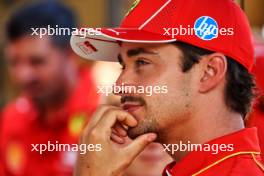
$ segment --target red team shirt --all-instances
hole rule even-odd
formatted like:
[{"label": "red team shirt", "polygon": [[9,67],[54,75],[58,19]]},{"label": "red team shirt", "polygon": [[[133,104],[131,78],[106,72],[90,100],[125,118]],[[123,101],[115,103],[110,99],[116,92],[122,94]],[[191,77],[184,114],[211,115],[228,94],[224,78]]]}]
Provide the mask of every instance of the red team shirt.
[{"label": "red team shirt", "polygon": [[72,175],[73,165],[78,153],[69,151],[59,152],[55,151],[51,152],[45,152],[41,154],[35,151],[31,151],[33,148],[31,144],[48,144],[48,141],[53,144],[59,143],[62,144],[77,144],[79,137],[82,128],[96,108],[99,100],[95,85],[91,77],[90,71],[82,70],[80,73],[80,81],[70,97],[65,103],[64,107],[56,112],[48,123],[41,122],[39,115],[29,98],[22,96],[18,97],[15,101],[10,103],[5,109],[3,115],[3,128],[1,141],[2,145],[2,153],[6,175],[25,176],[68,176]]},{"label": "red team shirt", "polygon": [[220,152],[216,154],[212,154],[211,152],[199,151],[194,151],[190,153],[181,161],[177,164],[173,162],[166,167],[164,171],[163,176],[264,176],[264,167],[261,162],[260,154],[260,150],[258,141],[257,132],[256,128],[247,128],[237,132],[221,137],[217,139],[212,140],[207,144],[234,144],[233,151]]}]

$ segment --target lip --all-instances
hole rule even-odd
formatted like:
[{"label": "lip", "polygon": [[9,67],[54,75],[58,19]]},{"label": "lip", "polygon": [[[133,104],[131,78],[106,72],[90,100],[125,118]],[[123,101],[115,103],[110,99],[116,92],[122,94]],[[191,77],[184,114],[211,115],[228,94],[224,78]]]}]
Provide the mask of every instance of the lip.
[{"label": "lip", "polygon": [[24,88],[23,91],[25,94],[32,95],[37,95],[41,93],[40,89],[41,90],[39,87],[38,89],[34,87],[29,87],[31,88]]},{"label": "lip", "polygon": [[34,85],[30,84],[27,84],[29,85],[25,85],[23,88],[24,91],[29,92],[40,92],[41,88],[42,87],[38,84],[39,85],[33,84]]}]

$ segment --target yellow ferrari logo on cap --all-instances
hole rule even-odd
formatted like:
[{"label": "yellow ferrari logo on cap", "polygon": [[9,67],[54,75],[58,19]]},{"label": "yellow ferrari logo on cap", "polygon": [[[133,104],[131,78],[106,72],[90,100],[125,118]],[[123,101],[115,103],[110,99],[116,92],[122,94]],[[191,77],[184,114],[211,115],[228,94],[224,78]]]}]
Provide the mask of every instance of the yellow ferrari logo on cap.
[{"label": "yellow ferrari logo on cap", "polygon": [[127,13],[126,14],[125,16],[127,16],[131,11],[135,9],[138,4],[139,4],[141,0],[135,0],[134,2]]}]

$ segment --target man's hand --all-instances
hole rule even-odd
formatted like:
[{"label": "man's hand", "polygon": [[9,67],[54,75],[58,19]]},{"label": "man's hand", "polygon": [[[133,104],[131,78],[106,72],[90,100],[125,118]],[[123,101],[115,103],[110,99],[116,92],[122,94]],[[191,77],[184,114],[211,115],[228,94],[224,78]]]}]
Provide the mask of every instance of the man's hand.
[{"label": "man's hand", "polygon": [[156,139],[156,134],[151,133],[142,135],[137,138],[127,145],[124,145],[128,127],[135,127],[137,123],[136,119],[132,115],[125,111],[117,107],[111,106],[101,106],[96,112],[91,119],[89,123],[85,128],[81,137],[80,144],[101,144],[103,150],[99,151],[87,151],[87,153],[83,155],[80,154],[77,163],[75,173],[76,176],[122,176],[125,170],[140,152],[144,150],[145,147]]}]

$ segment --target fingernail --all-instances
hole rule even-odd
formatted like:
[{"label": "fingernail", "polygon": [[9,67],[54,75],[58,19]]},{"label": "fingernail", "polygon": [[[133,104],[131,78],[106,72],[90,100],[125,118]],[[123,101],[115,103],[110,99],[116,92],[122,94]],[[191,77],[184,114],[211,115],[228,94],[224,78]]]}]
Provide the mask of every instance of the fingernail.
[{"label": "fingernail", "polygon": [[147,140],[151,142],[154,141],[157,137],[157,135],[155,133],[150,133],[152,134],[149,134],[147,139],[149,139]]}]

